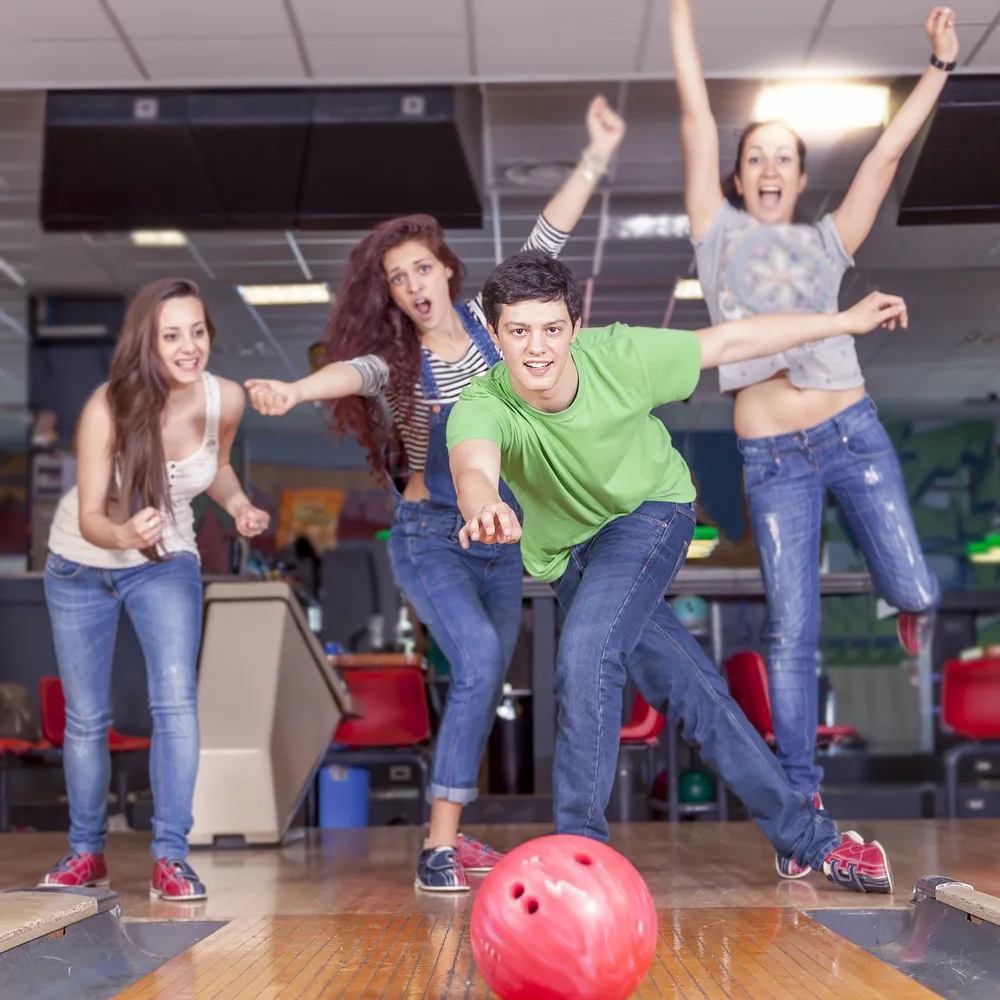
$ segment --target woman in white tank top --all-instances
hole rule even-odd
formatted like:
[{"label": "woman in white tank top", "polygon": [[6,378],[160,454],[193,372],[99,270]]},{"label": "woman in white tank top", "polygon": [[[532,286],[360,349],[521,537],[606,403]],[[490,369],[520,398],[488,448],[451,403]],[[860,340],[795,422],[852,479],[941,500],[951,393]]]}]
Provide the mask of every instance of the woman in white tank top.
[{"label": "woman in white tank top", "polygon": [[270,515],[251,506],[229,461],[230,449],[245,406],[242,387],[205,371],[215,331],[193,282],[165,278],[142,288],[130,306],[111,365],[108,383],[95,391],[83,410],[77,433],[78,483],[61,501],[50,534],[44,586],[67,709],[64,765],[70,808],[70,852],[42,879],[42,885],[89,886],[108,884],[103,852],[107,831],[107,795],[110,777],[111,669],[119,616],[125,608],[144,652],[153,729],[149,772],[154,801],[152,893],[166,899],[204,900],[207,891],[186,860],[199,753],[195,666],[201,637],[202,583],[191,501],[204,491],[233,517],[240,534],[253,537],[267,528]]}]

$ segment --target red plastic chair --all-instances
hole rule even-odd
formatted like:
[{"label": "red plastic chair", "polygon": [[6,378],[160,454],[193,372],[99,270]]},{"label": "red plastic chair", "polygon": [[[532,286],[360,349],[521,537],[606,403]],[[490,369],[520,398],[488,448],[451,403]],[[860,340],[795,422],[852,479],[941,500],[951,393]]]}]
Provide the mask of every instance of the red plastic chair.
[{"label": "red plastic chair", "polygon": [[631,745],[644,744],[651,748],[658,744],[658,738],[667,723],[665,717],[646,702],[641,696],[637,693],[629,720],[621,729],[620,740],[622,744]]},{"label": "red plastic chair", "polygon": [[[754,652],[745,651],[736,654],[727,662],[726,667],[731,695],[752,725],[769,745],[773,747],[775,743],[770,703],[768,678],[766,665],[762,657]],[[853,727],[840,725],[836,726],[817,725],[816,744],[820,746],[835,745],[846,738],[857,737],[859,733]]]},{"label": "red plastic chair", "polygon": [[344,719],[338,726],[333,737],[333,742],[350,748],[373,747],[403,747],[425,742],[429,737],[431,728],[423,668],[419,666],[401,668],[341,668],[350,694],[364,706],[364,717]]},{"label": "red plastic chair", "polygon": [[[53,747],[60,748],[64,747],[66,720],[66,710],[64,693],[60,677],[48,676],[40,679],[41,728],[45,741]],[[151,746],[151,738],[130,736],[119,733],[111,724],[108,734],[109,748],[112,754],[127,754],[148,750]],[[115,783],[118,811],[125,815],[126,809],[128,772],[121,766],[117,771]]]},{"label": "red plastic chair", "polygon": [[[621,728],[620,736],[619,762],[612,793],[612,821],[623,823],[648,820],[648,793],[651,788],[653,779],[654,749],[666,724],[664,716],[649,705],[638,692],[635,697],[629,719]],[[639,795],[636,790],[637,785],[633,776],[629,756],[640,753],[644,759],[644,772],[641,778],[641,784],[646,790],[646,795]]]},{"label": "red plastic chair", "polygon": [[367,654],[330,657],[331,666],[340,671],[351,695],[363,708],[364,716],[347,718],[341,721],[333,735],[333,744],[324,758],[324,766],[335,764],[364,767],[399,764],[416,765],[420,781],[419,793],[422,820],[427,821],[426,793],[429,786],[429,768],[426,742],[432,734],[426,680],[426,667],[420,658],[413,656]]},{"label": "red plastic chair", "polygon": [[959,763],[966,757],[978,754],[1000,754],[1000,660],[992,657],[966,661],[948,660],[943,667],[941,718],[943,727],[971,741],[951,748],[944,754],[948,801],[948,815],[956,819],[959,814]]}]

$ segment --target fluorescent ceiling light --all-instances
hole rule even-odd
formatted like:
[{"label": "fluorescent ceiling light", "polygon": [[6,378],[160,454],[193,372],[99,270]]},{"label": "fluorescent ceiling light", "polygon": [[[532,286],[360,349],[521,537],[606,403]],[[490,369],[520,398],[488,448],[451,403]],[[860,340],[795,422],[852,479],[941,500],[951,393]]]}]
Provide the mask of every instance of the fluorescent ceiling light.
[{"label": "fluorescent ceiling light", "polygon": [[180,247],[188,245],[185,233],[175,230],[144,230],[131,232],[131,242],[137,247]]},{"label": "fluorescent ceiling light", "polygon": [[610,234],[613,238],[624,239],[643,239],[650,238],[673,239],[684,239],[690,236],[690,223],[687,215],[649,214],[640,214],[625,216],[612,216],[609,221]]},{"label": "fluorescent ceiling light", "polygon": [[675,300],[700,300],[704,298],[703,292],[700,283],[697,279],[678,279],[675,286],[674,293]]},{"label": "fluorescent ceiling light", "polygon": [[806,132],[837,132],[885,125],[889,118],[889,88],[884,86],[848,83],[801,82],[767,87],[759,95],[754,112],[754,121],[781,120],[795,130]]},{"label": "fluorescent ceiling light", "polygon": [[310,284],[261,285],[245,285],[237,286],[244,301],[253,306],[267,306],[313,304],[325,304],[332,301],[327,283],[312,283]]}]

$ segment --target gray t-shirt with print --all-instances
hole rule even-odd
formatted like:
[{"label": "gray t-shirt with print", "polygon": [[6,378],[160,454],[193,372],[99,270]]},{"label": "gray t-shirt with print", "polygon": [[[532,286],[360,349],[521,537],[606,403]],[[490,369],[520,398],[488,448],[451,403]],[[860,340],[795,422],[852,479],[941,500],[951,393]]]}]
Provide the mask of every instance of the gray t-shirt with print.
[{"label": "gray t-shirt with print", "polygon": [[[705,238],[694,242],[699,279],[713,324],[769,313],[837,313],[838,293],[844,272],[855,264],[843,247],[832,216],[827,214],[816,224],[764,224],[724,200]],[[778,354],[719,367],[720,391],[725,394],[763,381],[784,370],[791,384],[799,388],[838,390],[864,385],[852,335],[845,335],[805,344]]]}]

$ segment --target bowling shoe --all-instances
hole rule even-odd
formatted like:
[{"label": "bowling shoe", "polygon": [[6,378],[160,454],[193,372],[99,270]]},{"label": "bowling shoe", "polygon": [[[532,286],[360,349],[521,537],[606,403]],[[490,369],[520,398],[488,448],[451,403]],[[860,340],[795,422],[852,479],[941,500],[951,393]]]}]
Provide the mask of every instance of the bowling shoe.
[{"label": "bowling shoe", "polygon": [[77,853],[66,854],[38,883],[39,887],[50,886],[81,887],[106,887],[108,883],[108,871],[103,854]]},{"label": "bowling shoe", "polygon": [[488,845],[460,833],[458,836],[457,853],[460,864],[466,873],[488,873],[502,859],[503,855]]},{"label": "bowling shoe", "polygon": [[414,884],[416,888],[431,892],[464,892],[469,890],[469,883],[455,848],[445,846],[422,850],[418,861],[417,870]]},{"label": "bowling shoe", "polygon": [[[778,874],[784,879],[799,879],[811,873],[813,869],[806,865],[801,865],[794,858],[776,855],[775,866]],[[813,798],[814,808],[819,812],[823,812],[824,808],[818,791]]]},{"label": "bowling shoe", "polygon": [[867,843],[855,832],[844,833],[840,845],[824,860],[823,871],[832,883],[854,891],[868,893],[891,893],[893,889],[892,871],[885,850],[878,841]]},{"label": "bowling shoe", "polygon": [[207,890],[191,866],[182,860],[160,859],[154,865],[151,882],[150,895],[167,900],[183,902],[201,901],[207,899]]}]

